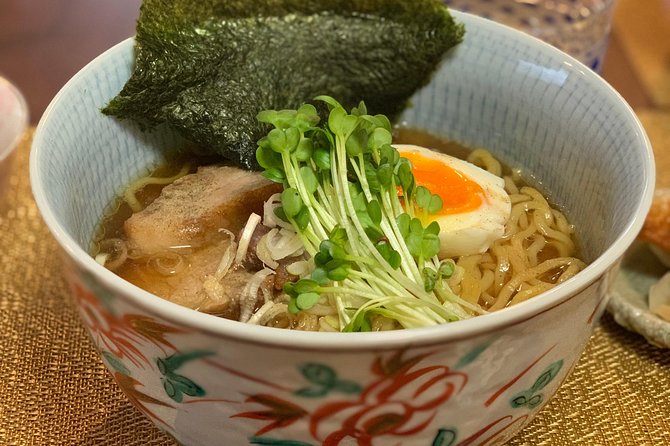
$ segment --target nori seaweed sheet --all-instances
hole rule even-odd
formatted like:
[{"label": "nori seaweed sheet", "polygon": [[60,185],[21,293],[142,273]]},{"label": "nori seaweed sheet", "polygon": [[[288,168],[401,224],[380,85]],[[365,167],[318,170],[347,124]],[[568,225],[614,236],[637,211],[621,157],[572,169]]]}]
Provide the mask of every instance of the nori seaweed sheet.
[{"label": "nori seaweed sheet", "polygon": [[187,139],[246,168],[257,168],[255,157],[256,141],[268,131],[267,125],[256,122],[256,115],[260,110],[294,108],[320,94],[333,96],[349,109],[363,99],[371,113],[382,113],[392,117],[402,110],[411,94],[425,84],[447,51],[462,40],[464,32],[462,25],[456,23],[439,0],[203,0],[144,0],[137,25],[135,70],[122,90],[103,110],[105,114],[138,122],[146,129],[166,122]]}]

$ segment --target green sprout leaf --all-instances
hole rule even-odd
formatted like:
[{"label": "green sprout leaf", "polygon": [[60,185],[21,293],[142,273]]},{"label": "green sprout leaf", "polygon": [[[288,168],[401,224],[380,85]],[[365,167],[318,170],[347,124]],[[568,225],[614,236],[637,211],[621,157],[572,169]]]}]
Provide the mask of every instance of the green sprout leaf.
[{"label": "green sprout leaf", "polygon": [[452,259],[445,259],[447,260],[443,260],[440,264],[439,271],[440,276],[446,279],[450,278],[453,274],[456,266],[455,263]]},{"label": "green sprout leaf", "polygon": [[426,187],[422,186],[418,186],[416,189],[416,199],[417,205],[421,208],[426,209],[429,207],[432,194]]},{"label": "green sprout leaf", "polygon": [[424,282],[424,287],[425,291],[430,292],[435,288],[438,278],[438,273],[430,267],[425,267],[422,271],[422,275]]},{"label": "green sprout leaf", "polygon": [[313,280],[309,279],[302,279],[294,284],[293,290],[297,293],[300,294],[313,292],[319,286],[317,282]]},{"label": "green sprout leaf", "polygon": [[314,150],[313,159],[316,165],[321,169],[326,171],[331,169],[330,151],[322,148],[318,148]]},{"label": "green sprout leaf", "polygon": [[376,172],[378,181],[381,186],[387,188],[391,186],[393,178],[393,168],[390,164],[386,163],[380,166]]},{"label": "green sprout leaf", "polygon": [[283,163],[282,158],[280,154],[272,150],[272,149],[267,138],[265,138],[265,143],[259,142],[259,147],[256,153],[256,157],[258,162],[264,169],[268,169],[273,168],[283,170]]},{"label": "green sprout leaf", "polygon": [[410,231],[410,227],[411,219],[410,215],[406,213],[401,213],[397,218],[397,224],[401,234],[404,239],[408,238]]},{"label": "green sprout leaf", "polygon": [[276,183],[284,183],[286,179],[284,171],[278,168],[271,167],[265,170],[262,174],[267,179]]},{"label": "green sprout leaf", "polygon": [[380,149],[381,163],[387,163],[392,166],[396,166],[399,161],[400,157],[399,152],[394,147],[389,144],[384,144]]},{"label": "green sprout leaf", "polygon": [[364,168],[365,172],[366,180],[368,184],[368,188],[373,192],[379,192],[381,183],[378,177],[378,172],[370,161],[365,163]]},{"label": "green sprout leaf", "polygon": [[309,138],[302,138],[298,144],[295,152],[295,156],[298,161],[306,162],[312,157],[313,153],[313,141]]},{"label": "green sprout leaf", "polygon": [[432,214],[438,213],[442,208],[443,206],[443,201],[441,197],[438,195],[435,194],[431,195],[430,201],[427,207],[428,212]]},{"label": "green sprout leaf", "polygon": [[358,128],[351,133],[347,139],[345,145],[347,154],[351,157],[355,157],[361,154],[367,150],[368,136],[366,130],[362,128]]},{"label": "green sprout leaf", "polygon": [[401,158],[398,164],[397,173],[399,183],[403,190],[403,192],[406,196],[411,197],[414,191],[415,182],[414,177],[412,173],[412,169],[411,162],[405,158]]},{"label": "green sprout leaf", "polygon": [[372,330],[368,315],[366,311],[359,311],[356,315],[346,327],[342,330],[345,332],[368,332]]},{"label": "green sprout leaf", "polygon": [[310,167],[306,166],[302,166],[299,170],[301,178],[308,192],[313,194],[317,191],[319,184],[318,178],[314,172]]},{"label": "green sprout leaf", "polygon": [[297,304],[297,299],[294,297],[292,297],[289,301],[288,305],[288,309],[291,314],[297,314],[300,310],[300,309]]},{"label": "green sprout leaf", "polygon": [[347,278],[349,274],[349,271],[347,267],[343,265],[342,265],[328,271],[328,277],[330,280],[337,281],[341,281]]},{"label": "green sprout leaf", "polygon": [[436,235],[424,232],[423,239],[421,245],[421,255],[425,258],[430,258],[435,256],[439,253],[440,247],[440,241],[438,236]]},{"label": "green sprout leaf", "polygon": [[[301,133],[299,129],[295,127],[290,127],[284,130],[286,141],[286,149],[291,152],[296,150],[301,140]],[[309,159],[309,156],[304,159]],[[297,153],[295,156],[297,157]]]},{"label": "green sprout leaf", "polygon": [[284,210],[282,206],[278,206],[280,207],[276,207],[273,212],[275,216],[276,216],[281,220],[285,222],[289,222],[289,221]]},{"label": "green sprout leaf", "polygon": [[439,224],[435,221],[432,221],[425,229],[425,233],[428,234],[436,236],[439,234],[440,228]]},{"label": "green sprout leaf", "polygon": [[352,108],[351,113],[352,115],[359,116],[367,115],[367,107],[364,102],[365,101],[360,101],[357,107]]},{"label": "green sprout leaf", "polygon": [[330,279],[328,277],[328,273],[324,268],[318,267],[313,270],[310,276],[312,280],[316,281],[319,285],[324,285],[328,283]]},{"label": "green sprout leaf", "polygon": [[287,136],[283,129],[275,128],[268,133],[267,138],[269,144],[271,149],[277,153],[281,153],[287,150]]},{"label": "green sprout leaf", "polygon": [[337,100],[330,96],[326,95],[320,95],[316,97],[313,99],[320,101],[321,101],[327,104],[331,110],[335,108],[342,108],[342,106]]},{"label": "green sprout leaf", "polygon": [[382,210],[380,205],[377,200],[373,199],[366,204],[366,209],[369,216],[371,220],[375,225],[380,225],[382,218]]},{"label": "green sprout leaf", "polygon": [[296,224],[300,230],[305,230],[309,224],[310,220],[310,216],[308,208],[304,205],[294,218]]},{"label": "green sprout leaf", "polygon": [[377,127],[372,133],[369,138],[368,145],[371,149],[375,148],[378,149],[384,146],[389,146],[392,142],[392,136],[390,131],[382,127]]},{"label": "green sprout leaf", "polygon": [[296,305],[299,309],[303,310],[307,310],[313,307],[317,303],[318,303],[320,299],[320,295],[314,292],[310,292],[306,293],[300,293],[296,299]]},{"label": "green sprout leaf", "polygon": [[303,202],[298,191],[293,188],[287,188],[282,192],[281,196],[281,200],[282,206],[286,216],[291,217],[295,217],[301,210],[303,206]]},{"label": "green sprout leaf", "polygon": [[344,245],[347,240],[347,235],[346,231],[342,226],[336,225],[331,231],[329,235],[330,242],[340,245]]},{"label": "green sprout leaf", "polygon": [[392,248],[388,242],[382,241],[377,244],[376,247],[384,259],[390,264],[393,269],[397,269],[400,265],[402,260],[400,254]]},{"label": "green sprout leaf", "polygon": [[331,110],[328,119],[328,125],[331,130],[334,134],[347,134],[343,129],[345,128],[344,120],[349,116],[345,110],[341,106],[337,106]]},{"label": "green sprout leaf", "polygon": [[320,118],[316,109],[312,104],[302,104],[297,111],[295,120],[297,128],[302,132],[304,132],[315,126],[320,122]]}]

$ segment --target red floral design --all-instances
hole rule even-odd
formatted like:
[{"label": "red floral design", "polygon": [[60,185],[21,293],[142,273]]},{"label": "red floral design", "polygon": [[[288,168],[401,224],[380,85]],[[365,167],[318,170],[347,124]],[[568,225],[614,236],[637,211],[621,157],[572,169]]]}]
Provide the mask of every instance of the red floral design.
[{"label": "red floral design", "polygon": [[119,359],[126,359],[136,366],[144,368],[151,366],[151,361],[143,355],[137,344],[149,342],[164,350],[175,348],[165,337],[169,334],[183,333],[180,329],[159,323],[147,316],[135,314],[126,314],[121,317],[114,315],[107,306],[102,303],[99,297],[82,286],[76,278],[69,277],[73,295],[83,320],[89,329],[100,350],[109,352]]},{"label": "red floral design", "polygon": [[84,322],[88,327],[100,350],[108,351],[118,358],[122,359],[126,358],[131,361],[134,365],[139,366],[143,363],[148,364],[148,360],[135,345],[139,338],[120,320],[110,313],[94,294],[90,292],[77,283],[72,283],[73,294]]},{"label": "red floral design", "polygon": [[419,368],[415,367],[428,355],[418,356],[403,361],[401,351],[385,362],[378,358],[371,370],[379,377],[364,389],[356,401],[338,401],[324,404],[313,413],[310,422],[310,432],[315,439],[322,439],[319,430],[321,423],[333,416],[344,417],[340,430],[327,434],[323,440],[324,446],[337,446],[346,438],[356,439],[359,446],[371,446],[374,439],[383,436],[407,436],[420,432],[432,422],[438,407],[447,401],[455,392],[459,392],[467,382],[467,374],[453,371],[449,367],[438,365]]},{"label": "red floral design", "polygon": [[304,409],[294,404],[271,395],[263,394],[256,394],[247,398],[246,402],[254,402],[267,407],[267,410],[256,411],[240,413],[233,416],[234,417],[273,421],[258,431],[255,435],[260,436],[274,429],[289,426],[308,414]]},{"label": "red floral design", "polygon": [[165,403],[138,390],[142,385],[139,381],[129,376],[119,372],[115,372],[113,375],[114,379],[125,394],[133,406],[150,417],[166,425],[169,425],[151,409],[148,404],[171,408],[173,407],[172,405]]}]

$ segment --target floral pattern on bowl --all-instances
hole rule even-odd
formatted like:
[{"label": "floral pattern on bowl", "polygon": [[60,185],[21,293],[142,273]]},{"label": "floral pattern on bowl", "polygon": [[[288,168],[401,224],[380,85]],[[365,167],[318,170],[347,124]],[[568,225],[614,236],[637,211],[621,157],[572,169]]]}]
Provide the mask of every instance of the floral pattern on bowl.
[{"label": "floral pattern on bowl", "polygon": [[[420,348],[394,349],[365,354],[364,366],[351,359],[338,362],[337,355],[301,354],[294,358],[292,368],[282,364],[281,370],[293,369],[289,375],[273,376],[271,347],[251,346],[262,351],[254,357],[267,358],[262,367],[227,360],[231,350],[246,348],[243,344],[216,349],[198,331],[185,329],[156,319],[136,308],[131,308],[92,276],[69,263],[68,280],[83,320],[110,373],[135,407],[184,444],[209,444],[221,434],[233,444],[312,446],[322,444],[328,446],[352,444],[363,446],[426,444],[413,438],[418,433],[430,436],[435,446],[500,444],[521,429],[548,400],[568,374],[581,352],[583,340],[603,310],[601,295],[606,279],[599,281],[553,311],[577,313],[581,322],[577,327],[552,331],[552,336],[537,335],[536,347],[528,351],[515,351],[509,341],[519,331],[528,333],[545,326],[553,316],[542,314],[501,331],[462,342]],[[203,432],[187,420],[206,418],[215,432]],[[461,401],[478,408],[464,417]],[[515,365],[498,374],[500,363],[508,361]],[[212,386],[212,376],[218,376],[225,385]]]}]

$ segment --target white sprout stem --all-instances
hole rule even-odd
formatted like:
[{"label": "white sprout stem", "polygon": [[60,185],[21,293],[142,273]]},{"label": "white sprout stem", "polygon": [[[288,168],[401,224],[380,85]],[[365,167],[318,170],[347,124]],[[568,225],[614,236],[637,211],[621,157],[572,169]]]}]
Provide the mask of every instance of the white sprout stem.
[{"label": "white sprout stem", "polygon": [[240,237],[235,258],[233,263],[240,263],[247,254],[249,244],[252,236],[256,228],[261,221],[261,217],[255,213],[252,213],[247,221],[247,222]]},{"label": "white sprout stem", "polygon": [[[282,158],[286,174],[286,178],[290,186],[297,190],[304,204],[308,208],[310,215],[311,231],[316,232],[316,238],[319,239],[327,238],[327,232],[321,224],[321,221],[317,215],[319,211],[324,212],[317,202],[318,210],[314,205],[311,194],[308,194],[304,187],[303,181],[298,181],[299,174],[291,159],[290,155],[286,153],[282,153]],[[305,230],[309,232],[309,227]]]},{"label": "white sprout stem", "polygon": [[[397,239],[399,235],[392,231],[388,221],[389,217],[383,211],[380,225],[390,244],[394,250],[398,251],[401,256],[401,268],[404,274],[408,276],[414,276],[414,280],[418,283],[421,283],[421,278],[412,258],[408,251],[401,249],[404,244]],[[356,166],[353,162],[352,166],[361,184],[363,192],[368,202],[372,201],[373,197],[369,189],[369,184],[364,173],[364,161],[361,154],[359,160],[360,166]],[[380,203],[381,208],[385,208],[384,203]]]},{"label": "white sprout stem", "polygon": [[401,295],[410,296],[414,298],[405,288],[396,283],[382,279],[369,272],[366,272],[353,270],[349,272],[351,276],[364,280],[371,285],[376,283],[381,288],[385,289],[390,293]]},{"label": "white sprout stem", "polygon": [[[438,300],[433,293],[427,294],[424,289],[408,277],[394,270],[377,250],[367,236],[358,238],[369,252],[379,263],[388,275],[402,285],[412,294],[418,298],[424,300]],[[336,149],[339,167],[339,173],[341,184],[347,184],[346,173],[346,160],[345,143],[339,135],[336,141]],[[342,195],[347,209],[352,216],[356,215],[350,193],[347,189]],[[366,234],[358,218],[352,218],[353,225],[359,234]]]},{"label": "white sprout stem", "polygon": [[334,225],[332,218],[319,202],[315,198],[314,194],[309,193],[306,189],[304,183],[295,179],[299,174],[298,160],[292,161],[289,156],[289,163],[295,162],[296,164],[291,164],[292,172],[294,178],[295,186],[299,193],[303,202],[308,208],[310,211],[312,225],[314,229],[322,239],[327,237],[329,231]]},{"label": "white sprout stem", "polygon": [[423,282],[417,266],[403,238],[395,218],[396,216],[390,208],[389,210],[388,199],[389,193],[386,191],[382,193],[382,208],[384,211],[384,220],[387,224],[388,234],[393,236],[387,236],[391,245],[401,256],[402,264],[407,275],[414,278],[414,280],[417,284],[421,284]]}]

